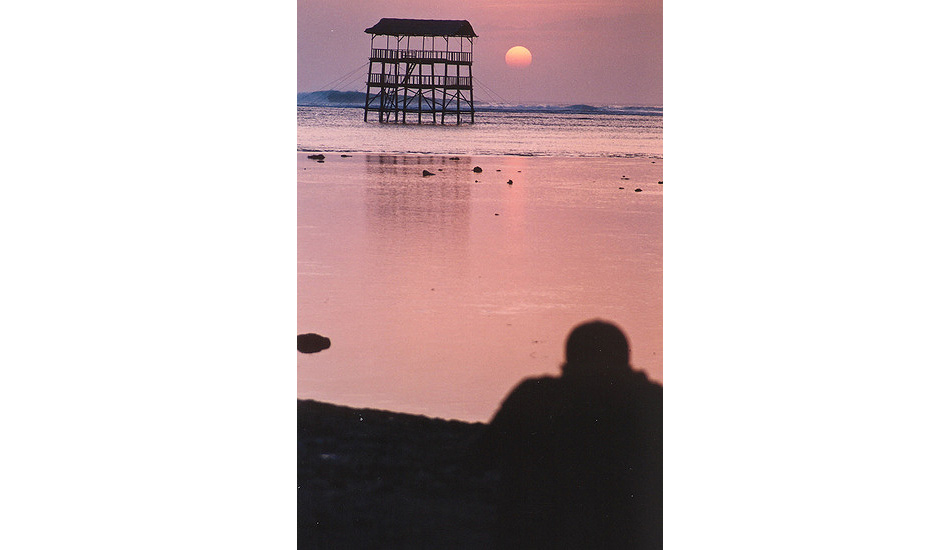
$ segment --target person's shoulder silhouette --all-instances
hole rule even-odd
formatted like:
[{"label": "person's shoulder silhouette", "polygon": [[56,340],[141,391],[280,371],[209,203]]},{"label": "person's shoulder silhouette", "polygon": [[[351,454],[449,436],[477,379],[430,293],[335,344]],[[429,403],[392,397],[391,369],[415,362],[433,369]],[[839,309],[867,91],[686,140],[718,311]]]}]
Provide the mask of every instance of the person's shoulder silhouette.
[{"label": "person's shoulder silhouette", "polygon": [[480,448],[500,470],[499,541],[504,548],[662,548],[662,388],[630,366],[628,340],[616,325],[596,320],[574,328],[567,341],[562,376],[525,379],[512,390],[490,422]]}]

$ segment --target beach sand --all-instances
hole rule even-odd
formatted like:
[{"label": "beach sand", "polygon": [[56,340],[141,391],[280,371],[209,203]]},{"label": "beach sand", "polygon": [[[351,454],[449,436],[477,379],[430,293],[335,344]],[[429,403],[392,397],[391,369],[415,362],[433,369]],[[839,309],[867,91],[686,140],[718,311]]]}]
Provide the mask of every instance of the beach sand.
[{"label": "beach sand", "polygon": [[374,154],[322,151],[323,162],[307,158],[310,152],[298,152],[298,333],[315,332],[329,337],[333,346],[319,353],[298,356],[298,398],[473,421],[487,421],[512,386],[525,377],[558,372],[566,336],[574,325],[592,318],[608,319],[623,328],[631,341],[633,365],[662,382],[662,192],[662,160],[653,158],[573,158],[497,156]]}]

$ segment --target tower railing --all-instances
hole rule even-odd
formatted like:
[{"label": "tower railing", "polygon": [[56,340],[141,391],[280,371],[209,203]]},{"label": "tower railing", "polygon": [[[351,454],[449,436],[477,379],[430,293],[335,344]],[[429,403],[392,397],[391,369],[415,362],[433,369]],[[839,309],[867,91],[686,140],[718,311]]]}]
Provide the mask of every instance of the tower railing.
[{"label": "tower railing", "polygon": [[418,62],[442,62],[456,64],[472,64],[472,52],[450,51],[416,50],[400,50],[373,48],[371,54],[371,61],[395,61]]},{"label": "tower railing", "polygon": [[420,75],[394,75],[378,73],[369,73],[367,84],[372,86],[417,87],[472,88],[472,77],[464,76]]}]

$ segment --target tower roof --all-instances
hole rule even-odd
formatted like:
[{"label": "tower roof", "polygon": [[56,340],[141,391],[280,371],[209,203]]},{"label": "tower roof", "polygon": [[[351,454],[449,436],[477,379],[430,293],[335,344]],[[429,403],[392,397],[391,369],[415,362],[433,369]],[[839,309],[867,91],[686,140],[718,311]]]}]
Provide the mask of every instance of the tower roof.
[{"label": "tower roof", "polygon": [[435,20],[382,18],[372,27],[365,29],[366,33],[377,35],[402,36],[454,36],[477,37],[470,23],[466,20]]}]

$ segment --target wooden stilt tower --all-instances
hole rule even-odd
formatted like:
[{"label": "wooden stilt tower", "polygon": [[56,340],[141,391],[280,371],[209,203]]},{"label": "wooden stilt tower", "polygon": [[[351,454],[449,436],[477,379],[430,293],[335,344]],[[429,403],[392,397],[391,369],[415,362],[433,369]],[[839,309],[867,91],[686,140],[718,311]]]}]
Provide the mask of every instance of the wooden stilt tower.
[{"label": "wooden stilt tower", "polygon": [[445,123],[447,113],[458,125],[463,121],[474,123],[474,110],[472,79],[472,64],[474,40],[477,36],[469,22],[464,20],[428,20],[383,18],[374,26],[364,31],[372,36],[363,121],[368,121],[371,112],[378,113],[378,122],[418,122]]}]

